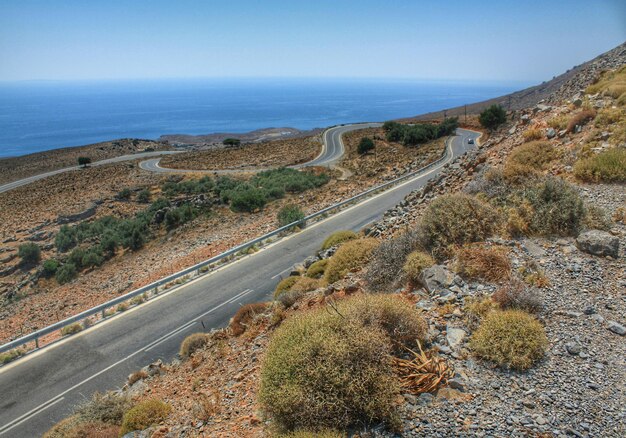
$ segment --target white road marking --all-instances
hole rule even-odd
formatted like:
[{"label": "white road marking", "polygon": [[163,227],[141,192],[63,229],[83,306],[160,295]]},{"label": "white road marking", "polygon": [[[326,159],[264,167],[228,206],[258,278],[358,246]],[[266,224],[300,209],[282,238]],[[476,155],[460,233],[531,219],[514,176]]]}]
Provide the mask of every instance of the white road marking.
[{"label": "white road marking", "polygon": [[176,329],[171,332],[152,342],[152,343],[145,347],[143,351],[148,351],[180,332],[183,331],[188,328],[195,323],[195,321],[191,321]]},{"label": "white road marking", "polygon": [[28,412],[9,423],[0,428],[0,435],[1,435],[11,430],[21,424],[25,421],[29,419],[33,416],[43,411],[64,399],[64,397],[57,396],[56,400],[55,398],[51,399]]},{"label": "white road marking", "polygon": [[271,277],[272,281],[273,280],[279,277],[284,273],[291,270],[291,267],[290,267],[281,271],[277,274]]}]

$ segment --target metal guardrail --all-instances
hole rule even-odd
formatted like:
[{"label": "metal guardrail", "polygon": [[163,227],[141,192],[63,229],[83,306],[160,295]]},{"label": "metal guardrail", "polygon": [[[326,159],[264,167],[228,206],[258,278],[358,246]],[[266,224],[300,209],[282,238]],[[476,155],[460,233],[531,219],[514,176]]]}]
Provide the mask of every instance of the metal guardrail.
[{"label": "metal guardrail", "polygon": [[419,169],[374,187],[345,200],[327,207],[300,220],[286,225],[266,234],[232,248],[218,255],[156,281],[82,312],[76,315],[4,344],[0,348],[0,354],[24,345],[30,342],[35,342],[36,348],[39,348],[39,339],[43,337],[70,325],[77,323],[95,315],[102,314],[102,321],[107,317],[106,310],[144,294],[152,292],[157,296],[159,287],[167,285],[189,275],[201,275],[202,269],[223,261],[227,261],[231,258],[250,249],[256,245],[290,230],[298,226],[305,226],[307,222],[321,217],[336,209],[344,207],[413,177],[443,162],[451,156],[450,137],[446,141],[445,151],[439,159]]}]

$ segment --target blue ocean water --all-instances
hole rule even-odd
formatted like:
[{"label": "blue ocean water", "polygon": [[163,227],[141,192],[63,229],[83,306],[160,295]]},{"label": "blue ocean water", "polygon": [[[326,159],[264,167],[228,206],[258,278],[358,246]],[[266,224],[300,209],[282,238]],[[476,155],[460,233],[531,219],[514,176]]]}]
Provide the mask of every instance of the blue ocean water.
[{"label": "blue ocean water", "polygon": [[0,156],[14,156],[61,147],[81,145],[127,137],[155,139],[164,134],[206,134],[216,132],[241,132],[270,127],[289,127],[305,129],[358,121],[379,121],[410,116],[492,98],[522,88],[528,84],[512,83],[498,84],[397,80],[298,79],[185,79],[187,80],[101,81],[77,82],[49,81],[0,83]]}]

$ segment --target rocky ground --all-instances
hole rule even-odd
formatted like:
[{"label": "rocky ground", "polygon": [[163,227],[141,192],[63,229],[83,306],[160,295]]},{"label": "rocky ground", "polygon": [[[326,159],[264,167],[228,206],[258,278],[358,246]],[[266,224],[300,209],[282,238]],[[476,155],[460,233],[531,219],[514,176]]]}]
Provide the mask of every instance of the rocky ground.
[{"label": "rocky ground", "polygon": [[89,157],[93,162],[97,161],[140,152],[164,150],[172,149],[169,144],[150,140],[130,139],[122,139],[77,147],[56,149],[12,158],[0,158],[0,184],[2,184],[57,169],[76,165],[78,157],[82,156]]}]

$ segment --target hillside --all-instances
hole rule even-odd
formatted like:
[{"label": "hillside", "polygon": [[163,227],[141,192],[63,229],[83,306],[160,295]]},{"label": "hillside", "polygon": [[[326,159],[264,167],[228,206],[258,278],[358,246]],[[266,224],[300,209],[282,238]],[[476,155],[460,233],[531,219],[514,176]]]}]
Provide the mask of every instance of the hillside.
[{"label": "hillside", "polygon": [[[616,69],[626,63],[626,42],[603,54],[580,65],[576,66],[564,73],[538,85],[506,95],[473,104],[447,109],[445,113],[449,116],[463,116],[467,109],[467,114],[477,114],[485,108],[493,104],[498,104],[509,110],[519,110],[532,107],[539,103],[554,104],[581,94],[603,71]],[[409,119],[425,120],[440,118],[444,115],[442,111],[438,111],[417,116]]]},{"label": "hillside", "polygon": [[[358,233],[335,232],[320,250],[304,260],[295,260],[291,275],[278,284],[273,301],[242,306],[226,328],[191,335],[182,345],[179,357],[168,365],[158,361],[130,375],[122,390],[103,397],[98,396],[51,430],[47,437],[84,436],[112,437],[135,431],[150,437],[247,437],[336,438],[348,436],[393,437],[446,436],[624,436],[624,365],[626,324],[626,101],[624,47],[602,56],[604,74],[588,79],[592,66],[570,76],[543,98],[549,105],[520,107],[474,151],[458,158],[444,172]],[[360,139],[354,133],[348,137],[348,169],[375,173],[378,165],[390,172],[397,143],[387,143],[382,130],[368,132],[384,149],[379,160],[372,154],[360,163],[352,150]],[[395,153],[408,167],[416,157]]]}]

